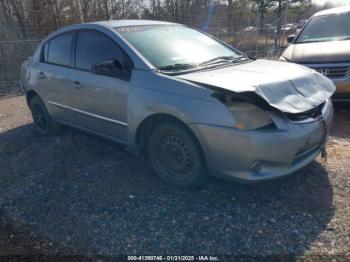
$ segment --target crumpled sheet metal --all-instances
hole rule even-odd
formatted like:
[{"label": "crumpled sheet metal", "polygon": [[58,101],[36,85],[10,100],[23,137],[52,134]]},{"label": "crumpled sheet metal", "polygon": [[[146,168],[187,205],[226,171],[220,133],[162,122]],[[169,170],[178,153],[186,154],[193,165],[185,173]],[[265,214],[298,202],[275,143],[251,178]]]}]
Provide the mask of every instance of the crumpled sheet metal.
[{"label": "crumpled sheet metal", "polygon": [[286,113],[301,113],[312,109],[326,101],[335,91],[335,86],[332,81],[311,69],[298,65],[290,63],[264,60],[255,60],[255,61],[237,65],[211,70],[194,72],[177,76],[182,79],[201,84],[213,86],[238,93],[243,92],[254,92],[264,99],[272,106]]}]

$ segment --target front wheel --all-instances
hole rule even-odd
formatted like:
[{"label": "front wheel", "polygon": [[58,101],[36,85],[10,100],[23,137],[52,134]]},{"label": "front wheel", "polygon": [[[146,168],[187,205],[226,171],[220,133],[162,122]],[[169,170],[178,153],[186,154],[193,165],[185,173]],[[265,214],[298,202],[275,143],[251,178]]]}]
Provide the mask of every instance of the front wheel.
[{"label": "front wheel", "polygon": [[148,151],[151,162],[155,170],[162,179],[171,184],[185,188],[193,187],[201,185],[205,182],[206,176],[206,171],[204,158],[198,143],[192,133],[185,126],[172,122],[160,123],[155,127],[151,135],[148,145]]},{"label": "front wheel", "polygon": [[57,123],[53,122],[46,108],[44,103],[42,101],[38,96],[34,96],[31,100],[30,103],[30,107],[34,124],[36,131],[43,135],[55,135],[59,133],[60,129],[60,125]]}]

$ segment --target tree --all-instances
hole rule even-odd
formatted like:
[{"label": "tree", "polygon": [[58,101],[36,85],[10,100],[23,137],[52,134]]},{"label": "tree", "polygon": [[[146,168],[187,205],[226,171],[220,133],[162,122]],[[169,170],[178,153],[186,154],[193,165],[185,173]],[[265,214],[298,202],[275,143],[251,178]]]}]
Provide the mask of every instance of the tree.
[{"label": "tree", "polygon": [[[306,4],[310,6],[311,4],[311,0],[273,0],[274,4],[277,5],[277,22],[275,46],[280,45],[282,28],[283,10],[286,10],[286,6],[288,5],[292,6]],[[286,13],[285,16],[287,15]]]},{"label": "tree", "polygon": [[251,19],[251,10],[250,12],[251,5],[251,1],[249,0],[228,0],[227,4],[227,11],[226,15],[227,19],[227,31],[230,36],[233,36],[233,40],[232,44],[238,45],[238,35],[239,31],[241,31],[243,27],[247,25]]},{"label": "tree", "polygon": [[265,25],[264,19],[267,11],[272,8],[276,10],[277,18],[277,31],[281,31],[283,12],[283,10],[285,10],[287,4],[291,6],[296,5],[301,5],[305,8],[311,6],[311,0],[254,0],[254,1],[257,6],[257,10],[259,14],[260,26],[260,31],[264,31],[264,23]]},{"label": "tree", "polygon": [[264,30],[265,20],[264,22],[266,11],[267,13],[268,8],[272,7],[274,4],[276,0],[254,0],[257,6],[257,12],[258,12],[260,17],[259,18],[259,25],[260,32],[263,32]]}]

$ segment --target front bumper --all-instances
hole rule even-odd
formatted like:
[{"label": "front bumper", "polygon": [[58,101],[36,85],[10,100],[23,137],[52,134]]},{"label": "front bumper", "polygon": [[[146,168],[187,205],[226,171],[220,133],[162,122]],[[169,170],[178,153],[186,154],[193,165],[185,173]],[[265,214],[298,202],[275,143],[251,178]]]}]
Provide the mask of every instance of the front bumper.
[{"label": "front bumper", "polygon": [[[233,128],[199,124],[193,124],[192,129],[196,133],[206,157],[208,169],[210,174],[221,177],[249,182],[255,182],[273,179],[290,174],[304,167],[314,160],[320,153],[325,141],[324,139],[325,133],[324,125],[319,120],[307,121],[300,123],[296,123],[291,121],[286,118],[281,121],[285,128],[276,130],[243,131]],[[323,109],[323,116],[328,128],[332,125],[333,111],[333,107],[331,102],[327,101]]]}]

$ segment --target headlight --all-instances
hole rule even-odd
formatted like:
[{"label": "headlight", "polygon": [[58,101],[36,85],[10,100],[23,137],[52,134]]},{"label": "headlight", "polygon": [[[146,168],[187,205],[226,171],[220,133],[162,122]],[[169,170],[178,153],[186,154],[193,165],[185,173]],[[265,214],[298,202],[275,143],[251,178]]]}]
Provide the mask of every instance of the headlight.
[{"label": "headlight", "polygon": [[269,125],[273,123],[272,119],[270,117],[267,112],[260,108],[250,103],[244,102],[233,102],[227,105],[230,111],[234,117],[236,122],[235,127],[241,129],[248,130],[252,130],[264,127]]}]

